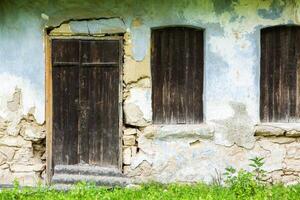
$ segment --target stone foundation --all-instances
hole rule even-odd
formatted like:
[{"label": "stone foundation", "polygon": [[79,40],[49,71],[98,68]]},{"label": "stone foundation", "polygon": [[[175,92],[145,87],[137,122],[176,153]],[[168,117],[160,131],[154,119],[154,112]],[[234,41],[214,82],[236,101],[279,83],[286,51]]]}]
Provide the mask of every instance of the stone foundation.
[{"label": "stone foundation", "polygon": [[137,178],[140,180],[146,180],[157,181],[166,183],[171,182],[195,182],[202,181],[210,183],[217,179],[219,175],[225,173],[225,168],[231,166],[237,169],[241,169],[252,170],[249,166],[249,159],[259,156],[265,159],[264,169],[268,174],[267,180],[272,183],[281,182],[285,184],[294,184],[300,182],[300,138],[290,137],[278,137],[274,136],[268,137],[258,136],[252,149],[243,148],[235,144],[229,147],[215,144],[209,128],[205,134],[191,130],[187,130],[187,126],[182,128],[169,126],[168,129],[183,129],[183,130],[166,133],[165,131],[166,127],[160,128],[151,126],[140,130],[131,128],[125,130],[124,133],[131,132],[138,132],[137,144],[133,146],[135,150],[138,149],[138,153],[130,154],[128,150],[123,151],[124,155],[124,173],[129,176]]},{"label": "stone foundation", "polygon": [[38,124],[35,119],[33,115],[29,114],[26,116],[21,116],[20,120],[16,125],[11,121],[1,119],[0,126],[1,126],[0,137],[0,184],[11,184],[15,179],[22,185],[36,185],[39,183],[43,183],[43,178],[44,176],[46,156],[45,155],[45,129],[44,125]]}]

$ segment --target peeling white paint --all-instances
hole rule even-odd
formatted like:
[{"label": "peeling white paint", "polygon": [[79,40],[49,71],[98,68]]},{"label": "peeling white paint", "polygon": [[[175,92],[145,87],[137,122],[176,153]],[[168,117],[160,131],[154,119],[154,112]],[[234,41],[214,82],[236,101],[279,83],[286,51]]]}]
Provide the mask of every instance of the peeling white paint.
[{"label": "peeling white paint", "polygon": [[44,95],[39,93],[37,89],[30,80],[8,73],[0,73],[0,78],[1,82],[0,87],[1,87],[0,92],[0,116],[5,119],[8,119],[11,113],[7,107],[7,102],[11,100],[16,87],[21,90],[22,99],[21,97],[21,106],[19,112],[25,115],[31,111],[32,112],[34,107],[35,112],[33,113],[39,123],[44,123]]}]

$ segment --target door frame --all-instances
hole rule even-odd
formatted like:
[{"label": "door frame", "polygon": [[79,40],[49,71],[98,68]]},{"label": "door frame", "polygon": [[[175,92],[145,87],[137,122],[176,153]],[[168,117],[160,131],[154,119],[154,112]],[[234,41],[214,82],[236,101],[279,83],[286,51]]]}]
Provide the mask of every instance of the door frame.
[{"label": "door frame", "polygon": [[59,35],[51,36],[45,30],[44,40],[45,62],[45,110],[46,132],[46,184],[50,185],[53,174],[52,163],[52,136],[53,129],[52,131],[53,123],[53,103],[52,70],[52,47],[51,49],[53,39],[74,39],[97,40],[119,40],[119,53],[120,51],[119,60],[119,64],[120,62],[119,69],[119,101],[118,99],[119,107],[119,148],[118,169],[122,172],[123,159],[122,138],[123,114],[123,110],[122,106],[123,102],[123,59],[124,55],[123,50],[123,41],[124,37],[123,34],[103,36],[99,35],[90,35],[86,36],[78,35],[72,35],[68,36],[64,35]]}]

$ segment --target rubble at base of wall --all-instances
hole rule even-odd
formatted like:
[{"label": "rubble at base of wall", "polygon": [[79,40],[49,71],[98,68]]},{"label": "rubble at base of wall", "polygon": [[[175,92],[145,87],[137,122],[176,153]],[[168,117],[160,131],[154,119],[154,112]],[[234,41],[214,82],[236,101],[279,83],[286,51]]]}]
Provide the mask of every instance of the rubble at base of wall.
[{"label": "rubble at base of wall", "polygon": [[35,119],[33,115],[29,114],[26,116],[15,117],[16,121],[12,121],[1,119],[0,122],[0,184],[12,184],[16,180],[21,184],[19,185],[33,186],[43,182],[43,178],[45,170],[45,163],[46,159],[45,152],[45,137],[46,139],[45,129],[44,125],[38,124]]},{"label": "rubble at base of wall", "polygon": [[263,168],[267,171],[268,175],[267,181],[271,183],[283,183],[287,185],[292,184],[300,183],[300,138],[296,137],[287,137],[284,135],[279,135],[266,137],[261,135],[255,137],[255,143],[253,148],[249,149],[236,145],[228,146],[219,145],[215,144],[213,137],[214,132],[213,128],[207,125],[202,126],[201,129],[171,126],[155,126],[151,125],[143,128],[132,128],[124,129],[124,141],[125,148],[123,152],[124,165],[123,170],[126,175],[142,181],[156,181],[165,183],[176,182],[202,182],[211,183],[219,177],[225,172],[225,168],[231,166],[238,170],[243,169],[251,171],[250,163],[250,159],[257,156],[264,158],[265,164]]}]

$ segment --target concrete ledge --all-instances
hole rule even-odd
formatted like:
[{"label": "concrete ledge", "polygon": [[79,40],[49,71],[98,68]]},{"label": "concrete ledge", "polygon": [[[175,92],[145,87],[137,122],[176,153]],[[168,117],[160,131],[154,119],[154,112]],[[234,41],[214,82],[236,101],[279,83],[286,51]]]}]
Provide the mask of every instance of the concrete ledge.
[{"label": "concrete ledge", "polygon": [[212,139],[214,136],[214,130],[213,126],[206,124],[195,124],[197,125],[191,124],[186,124],[182,125],[152,125],[151,128],[149,126],[147,130],[151,129],[151,131],[146,131],[151,138],[156,139],[162,140],[175,139]]},{"label": "concrete ledge", "polygon": [[300,123],[263,123],[261,124],[257,124],[255,127],[255,136],[277,136],[296,137],[300,137]]}]

